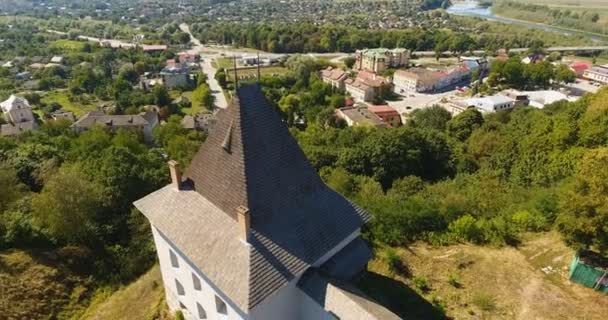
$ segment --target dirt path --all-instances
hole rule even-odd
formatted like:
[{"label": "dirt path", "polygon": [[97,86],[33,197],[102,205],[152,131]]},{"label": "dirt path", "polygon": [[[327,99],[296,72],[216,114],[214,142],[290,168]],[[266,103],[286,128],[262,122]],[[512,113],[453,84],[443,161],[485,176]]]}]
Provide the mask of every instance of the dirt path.
[{"label": "dirt path", "polygon": [[540,290],[542,284],[541,280],[537,278],[533,278],[524,288],[520,296],[520,309],[518,314],[517,319],[522,320],[534,319],[533,315],[534,315],[532,302],[536,300],[539,296]]}]

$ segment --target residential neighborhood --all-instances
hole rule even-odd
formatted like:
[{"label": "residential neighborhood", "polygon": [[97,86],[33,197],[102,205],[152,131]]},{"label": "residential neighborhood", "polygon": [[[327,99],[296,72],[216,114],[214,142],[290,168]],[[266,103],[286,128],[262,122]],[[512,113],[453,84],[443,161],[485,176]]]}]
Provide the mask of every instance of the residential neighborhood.
[{"label": "residential neighborhood", "polygon": [[0,184],[0,320],[74,319],[85,320],[381,320],[406,319],[605,320],[608,309],[608,206],[606,201],[608,156],[608,4],[595,0],[537,0],[407,0],[280,0],[12,0],[0,2]]}]

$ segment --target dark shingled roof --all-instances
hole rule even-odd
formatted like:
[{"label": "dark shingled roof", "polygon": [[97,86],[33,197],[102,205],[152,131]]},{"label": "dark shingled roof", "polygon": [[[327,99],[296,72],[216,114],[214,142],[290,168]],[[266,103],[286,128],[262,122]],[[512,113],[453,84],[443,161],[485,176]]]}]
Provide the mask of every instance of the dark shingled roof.
[{"label": "dark shingled roof", "polygon": [[[266,100],[257,84],[239,88],[238,93],[227,109],[219,111],[216,124],[184,175],[193,191],[172,192],[168,190],[159,191],[137,202],[136,205],[165,236],[170,239],[237,305],[245,312],[252,309],[314,264],[369,220],[369,214],[326,186],[308,161],[275,109]],[[218,225],[217,230],[229,228],[230,232],[237,228],[236,208],[242,205],[249,208],[251,216],[251,234],[248,257],[235,260],[230,251],[225,251],[225,257],[218,256],[211,262],[203,258],[206,251],[219,252],[239,242],[237,237],[231,240],[213,238],[205,233],[183,234],[184,230],[199,230],[193,223],[201,225],[200,229],[210,229],[209,223],[221,221],[215,217],[213,221],[189,219],[184,228],[173,228],[178,224],[185,224],[178,209],[183,207],[200,212],[202,218],[207,215],[204,211],[223,212],[232,226]],[[189,203],[181,204],[176,194],[188,193]],[[217,267],[225,268],[224,272],[218,272]],[[191,193],[199,194],[200,198],[194,197]]]}]

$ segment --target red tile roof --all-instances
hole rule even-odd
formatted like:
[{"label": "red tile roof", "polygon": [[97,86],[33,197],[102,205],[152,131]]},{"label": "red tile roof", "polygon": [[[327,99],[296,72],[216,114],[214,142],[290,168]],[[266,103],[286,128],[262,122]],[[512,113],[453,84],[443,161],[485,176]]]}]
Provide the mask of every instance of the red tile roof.
[{"label": "red tile roof", "polygon": [[570,65],[570,67],[573,69],[577,71],[584,71],[590,68],[591,66],[591,65],[584,62],[575,62]]}]

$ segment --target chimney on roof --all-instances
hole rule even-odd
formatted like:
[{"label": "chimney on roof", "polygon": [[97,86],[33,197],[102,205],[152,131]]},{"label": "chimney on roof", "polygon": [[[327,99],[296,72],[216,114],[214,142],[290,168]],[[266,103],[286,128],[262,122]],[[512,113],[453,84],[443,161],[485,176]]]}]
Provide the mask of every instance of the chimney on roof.
[{"label": "chimney on roof", "polygon": [[250,212],[248,208],[244,206],[241,205],[236,209],[237,213],[237,219],[239,226],[239,238],[243,241],[248,243],[249,242],[250,232]]},{"label": "chimney on roof", "polygon": [[182,176],[182,172],[178,166],[178,162],[174,160],[170,160],[168,163],[170,171],[172,185],[173,185],[174,189],[179,190],[181,189]]}]

